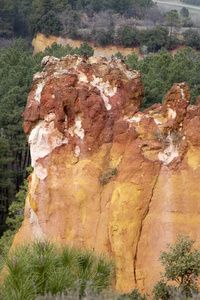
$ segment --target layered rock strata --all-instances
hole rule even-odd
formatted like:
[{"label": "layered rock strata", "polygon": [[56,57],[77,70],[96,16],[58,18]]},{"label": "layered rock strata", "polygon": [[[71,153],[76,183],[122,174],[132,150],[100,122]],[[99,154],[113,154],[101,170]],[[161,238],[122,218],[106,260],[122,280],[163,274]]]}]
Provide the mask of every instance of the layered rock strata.
[{"label": "layered rock strata", "polygon": [[43,72],[35,74],[23,117],[25,122],[23,126],[29,142],[34,171],[29,178],[29,190],[25,208],[25,220],[14,240],[14,244],[35,238],[50,238],[54,241],[88,247],[100,253],[105,252],[116,259],[117,273],[116,289],[128,292],[137,287],[143,292],[151,292],[153,286],[160,277],[161,266],[159,261],[160,251],[166,249],[166,242],[174,242],[177,233],[188,234],[197,241],[197,246],[200,246],[199,226],[200,220],[200,187],[199,183],[200,173],[200,105],[189,105],[190,93],[186,83],[175,84],[167,94],[163,104],[156,104],[145,111],[139,111],[144,93],[140,72],[128,69],[123,61],[118,59],[108,61],[104,58],[90,58],[86,60],[78,56],[67,56],[61,59],[46,57],[42,60]]}]

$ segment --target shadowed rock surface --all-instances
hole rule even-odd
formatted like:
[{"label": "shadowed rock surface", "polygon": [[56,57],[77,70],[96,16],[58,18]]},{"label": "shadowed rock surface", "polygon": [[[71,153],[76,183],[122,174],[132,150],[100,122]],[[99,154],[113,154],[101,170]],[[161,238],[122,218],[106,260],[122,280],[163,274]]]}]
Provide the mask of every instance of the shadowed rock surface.
[{"label": "shadowed rock surface", "polygon": [[156,104],[143,112],[139,111],[144,93],[144,89],[139,71],[129,70],[122,60],[116,59],[108,61],[104,58],[91,58],[87,59],[77,56],[67,56],[61,59],[46,57],[42,60],[43,72],[35,74],[23,117],[24,121],[24,130],[30,143],[32,162],[34,171],[29,178],[29,191],[25,208],[25,219],[14,240],[14,244],[30,239],[47,237],[60,242],[79,245],[93,249],[99,253],[105,252],[116,259],[117,271],[117,289],[126,292],[138,287],[142,292],[151,292],[153,286],[160,277],[161,266],[158,260],[161,250],[165,250],[166,243],[175,241],[177,233],[188,234],[197,241],[196,247],[200,246],[200,238],[198,234],[200,225],[200,187],[199,183],[200,173],[200,109],[198,100],[194,106],[189,105],[190,92],[186,83],[175,84],[167,94],[163,104]]}]

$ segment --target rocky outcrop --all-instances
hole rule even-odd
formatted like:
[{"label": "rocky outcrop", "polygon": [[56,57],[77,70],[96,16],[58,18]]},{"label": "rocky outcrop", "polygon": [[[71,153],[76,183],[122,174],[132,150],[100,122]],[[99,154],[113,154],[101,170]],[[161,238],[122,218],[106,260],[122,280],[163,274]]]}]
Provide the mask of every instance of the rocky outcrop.
[{"label": "rocky outcrop", "polygon": [[14,240],[14,244],[29,239],[47,237],[60,242],[79,245],[93,249],[98,252],[106,252],[116,259],[117,273],[117,289],[126,292],[138,287],[143,292],[151,292],[153,286],[159,278],[161,269],[159,260],[160,251],[165,249],[167,242],[174,242],[177,233],[188,234],[197,241],[197,246],[200,246],[200,238],[198,234],[200,222],[200,208],[199,201],[200,187],[199,183],[200,173],[200,109],[198,102],[193,106],[189,105],[190,92],[186,83],[175,84],[167,94],[163,104],[156,104],[143,112],[139,111],[144,93],[140,72],[128,69],[122,60],[116,59],[108,61],[104,58],[90,58],[86,60],[78,56],[67,56],[61,59],[46,57],[42,60],[43,72],[35,74],[24,114],[24,129],[29,141],[34,171],[29,178],[29,191],[25,208],[25,220]]}]

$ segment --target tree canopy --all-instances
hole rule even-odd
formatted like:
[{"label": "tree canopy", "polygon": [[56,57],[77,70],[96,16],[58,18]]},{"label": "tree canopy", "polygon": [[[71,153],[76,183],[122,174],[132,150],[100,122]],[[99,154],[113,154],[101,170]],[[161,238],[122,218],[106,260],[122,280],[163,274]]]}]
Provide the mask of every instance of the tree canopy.
[{"label": "tree canopy", "polygon": [[129,54],[126,58],[126,62],[129,67],[140,70],[144,84],[145,88],[145,94],[143,108],[149,107],[151,105],[155,103],[162,103],[167,92],[172,86],[175,83],[186,81],[190,87],[191,97],[191,102],[193,105],[197,98],[200,93],[200,79],[199,75],[200,61],[200,54],[191,48],[188,47],[179,51],[173,56],[164,48],[158,51],[157,55],[150,55],[145,57],[141,60],[136,60],[135,55],[131,56]]}]

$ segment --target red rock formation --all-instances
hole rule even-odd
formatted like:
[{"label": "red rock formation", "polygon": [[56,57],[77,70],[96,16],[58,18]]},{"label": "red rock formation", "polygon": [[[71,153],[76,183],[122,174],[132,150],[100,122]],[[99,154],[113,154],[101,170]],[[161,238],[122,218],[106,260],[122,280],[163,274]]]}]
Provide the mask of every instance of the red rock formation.
[{"label": "red rock formation", "polygon": [[105,58],[91,58],[85,61],[80,56],[67,56],[61,60],[51,57],[45,57],[42,62],[43,72],[35,75],[24,114],[24,129],[30,143],[32,162],[34,171],[29,178],[29,190],[25,210],[25,221],[15,237],[14,244],[29,239],[46,237],[65,243],[71,243],[94,249],[99,252],[106,252],[116,259],[117,271],[117,288],[126,292],[138,287],[143,292],[151,292],[153,285],[157,282],[161,268],[159,260],[160,251],[165,249],[167,242],[174,242],[177,233],[189,234],[200,245],[199,229],[200,217],[199,193],[200,163],[199,147],[200,143],[200,109],[198,105],[194,106],[189,105],[190,93],[186,83],[175,84],[168,93],[163,104],[157,104],[143,112],[139,112],[143,97],[144,89],[139,72],[128,69],[122,60],[116,59],[108,62]]}]

